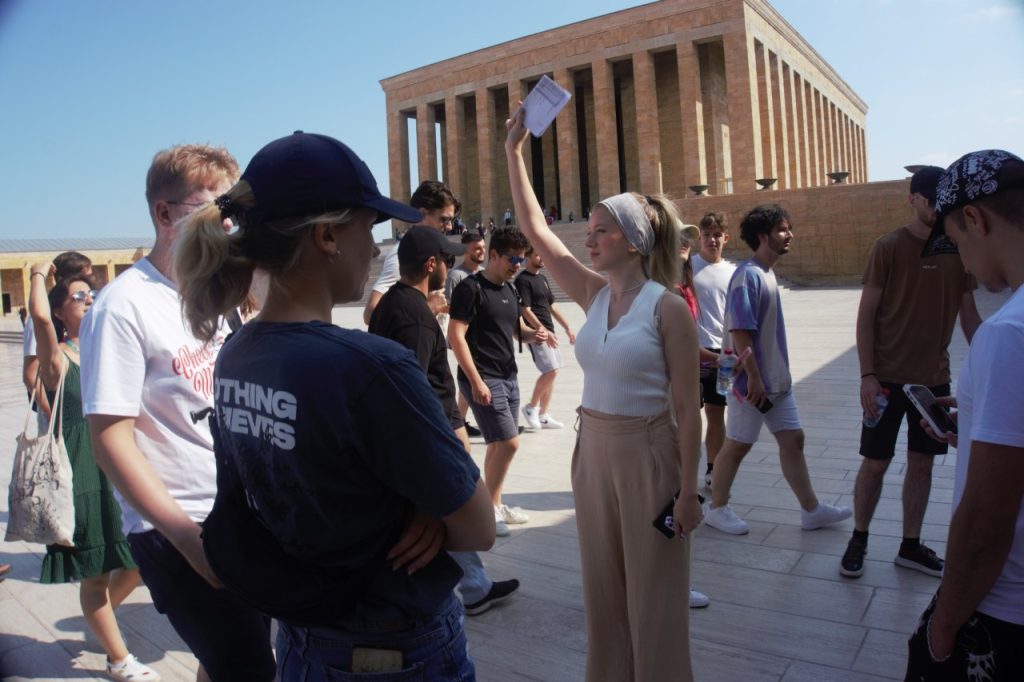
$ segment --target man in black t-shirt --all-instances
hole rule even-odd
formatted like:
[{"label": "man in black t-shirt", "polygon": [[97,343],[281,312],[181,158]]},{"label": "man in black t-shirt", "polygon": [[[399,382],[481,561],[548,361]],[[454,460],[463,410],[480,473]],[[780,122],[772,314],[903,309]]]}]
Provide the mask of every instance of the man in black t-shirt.
[{"label": "man in black t-shirt", "polygon": [[[409,228],[397,249],[400,279],[384,295],[372,313],[369,324],[369,332],[393,340],[414,352],[420,365],[426,373],[431,387],[442,403],[443,411],[469,456],[470,444],[464,423],[455,401],[455,384],[447,361],[447,348],[442,330],[427,302],[428,293],[442,287],[450,264],[467,249],[463,244],[455,244],[434,229],[420,226]],[[467,615],[476,615],[510,597],[519,587],[519,580],[493,581],[488,577],[477,552],[451,552],[452,557],[459,563],[464,575],[458,584]]]},{"label": "man in black t-shirt", "polygon": [[514,281],[520,296],[523,317],[530,327],[536,329],[543,327],[550,332],[546,343],[531,343],[529,347],[535,364],[541,375],[537,381],[530,401],[522,410],[527,426],[527,430],[534,431],[538,429],[562,429],[564,425],[549,415],[549,407],[558,369],[562,366],[562,360],[554,330],[553,318],[557,320],[567,334],[570,344],[574,344],[575,337],[567,321],[557,308],[547,278],[539,272],[544,266],[541,256],[531,246],[526,253],[527,261],[524,269]]},{"label": "man in black t-shirt", "polygon": [[526,259],[524,255],[529,244],[521,231],[504,227],[495,230],[490,243],[488,263],[484,270],[464,279],[454,290],[450,308],[449,343],[459,365],[458,378],[460,391],[470,399],[470,406],[487,444],[484,468],[486,483],[492,495],[496,522],[517,524],[528,522],[528,516],[518,509],[502,504],[501,491],[512,460],[518,448],[518,413],[520,400],[513,341],[514,334],[526,342],[545,342],[548,335],[546,328],[532,329],[522,321],[517,291],[510,282]]}]

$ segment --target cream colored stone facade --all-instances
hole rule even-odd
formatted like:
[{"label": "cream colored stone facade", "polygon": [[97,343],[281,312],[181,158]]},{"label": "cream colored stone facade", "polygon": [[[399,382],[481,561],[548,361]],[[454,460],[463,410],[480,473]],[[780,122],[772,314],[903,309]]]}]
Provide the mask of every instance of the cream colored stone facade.
[{"label": "cream colored stone facade", "polygon": [[[406,201],[421,180],[443,178],[462,200],[465,223],[497,221],[511,204],[503,147],[505,119],[540,77],[547,74],[573,94],[573,98],[542,138],[531,138],[526,160],[541,205],[556,208],[556,219],[567,219],[571,211],[579,219],[599,198],[627,190],[684,197],[691,186],[708,185],[710,195],[744,194],[758,190],[757,179],[775,178],[776,189],[797,189],[829,185],[828,172],[848,172],[850,184],[867,182],[865,127],[867,106],[821,57],[765,0],[664,0],[531,35],[381,80],[386,95],[391,194]],[[420,178],[410,178],[410,148],[415,149]],[[410,139],[409,119],[416,119],[415,141]]]}]

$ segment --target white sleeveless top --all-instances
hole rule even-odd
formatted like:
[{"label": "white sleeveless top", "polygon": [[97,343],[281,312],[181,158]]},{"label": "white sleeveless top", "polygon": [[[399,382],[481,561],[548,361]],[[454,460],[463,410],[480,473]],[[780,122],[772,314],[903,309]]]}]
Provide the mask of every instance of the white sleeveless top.
[{"label": "white sleeveless top", "polygon": [[656,326],[655,314],[659,300],[666,290],[662,285],[650,280],[645,283],[625,315],[621,317],[613,329],[608,331],[609,287],[605,286],[595,297],[588,311],[587,319],[576,336],[575,353],[584,375],[582,406],[608,414],[627,416],[654,416],[666,410],[669,404],[669,378],[660,334]]}]

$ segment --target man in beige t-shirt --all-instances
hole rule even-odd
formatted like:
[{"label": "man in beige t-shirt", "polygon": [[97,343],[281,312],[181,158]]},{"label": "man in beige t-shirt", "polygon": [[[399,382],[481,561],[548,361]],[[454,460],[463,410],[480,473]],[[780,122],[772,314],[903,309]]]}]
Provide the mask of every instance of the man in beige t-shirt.
[{"label": "man in beige t-shirt", "polygon": [[[869,526],[881,493],[883,477],[895,453],[895,444],[905,415],[908,426],[908,449],[903,491],[903,541],[894,563],[938,577],[942,576],[943,560],[920,542],[920,532],[930,493],[934,455],[946,454],[946,445],[928,437],[919,424],[920,417],[902,391],[904,384],[924,384],[937,396],[950,395],[949,346],[958,313],[965,336],[969,342],[981,321],[973,297],[974,279],[966,273],[954,247],[924,256],[922,252],[935,221],[935,187],[943,169],[928,166],[914,174],[911,180],[909,203],[915,216],[911,223],[879,238],[869,253],[857,323],[857,347],[861,372],[860,396],[865,418],[859,451],[863,458],[856,481],[854,495],[855,530],[839,566],[841,575],[855,579],[863,574]],[[879,415],[878,397],[885,394],[889,403]]]}]

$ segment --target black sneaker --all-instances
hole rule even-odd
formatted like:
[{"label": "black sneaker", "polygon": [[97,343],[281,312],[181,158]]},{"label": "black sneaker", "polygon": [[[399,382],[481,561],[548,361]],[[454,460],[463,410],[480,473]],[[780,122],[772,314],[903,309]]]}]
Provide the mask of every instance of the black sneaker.
[{"label": "black sneaker", "polygon": [[840,570],[840,574],[846,577],[853,578],[859,578],[864,573],[864,558],[866,554],[867,545],[867,541],[855,537],[851,537],[846,550],[841,560]]},{"label": "black sneaker", "polygon": [[480,600],[474,603],[464,605],[465,613],[470,616],[482,614],[493,606],[506,600],[512,596],[518,589],[520,584],[517,579],[502,581],[496,581],[492,583],[492,587],[486,596]]},{"label": "black sneaker", "polygon": [[932,576],[941,578],[943,574],[944,561],[937,556],[935,552],[923,544],[919,544],[912,550],[905,550],[901,548],[895,560],[895,564],[902,567],[913,569]]},{"label": "black sneaker", "polygon": [[468,422],[465,422],[465,426],[468,436],[473,437],[478,437],[482,435],[482,432],[477,428]]}]

